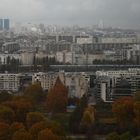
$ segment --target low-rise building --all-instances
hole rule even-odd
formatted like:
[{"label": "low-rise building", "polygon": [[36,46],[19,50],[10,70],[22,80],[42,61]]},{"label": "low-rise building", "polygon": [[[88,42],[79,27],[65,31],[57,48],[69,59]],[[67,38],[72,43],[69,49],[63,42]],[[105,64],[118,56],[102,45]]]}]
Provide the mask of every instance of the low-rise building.
[{"label": "low-rise building", "polygon": [[12,53],[19,50],[20,49],[20,45],[16,42],[6,42],[8,43],[4,43],[0,49],[1,52],[5,52]]},{"label": "low-rise building", "polygon": [[20,74],[16,74],[6,73],[1,73],[0,76],[0,91],[5,91],[3,90],[8,91],[17,92],[19,90],[20,86]]}]

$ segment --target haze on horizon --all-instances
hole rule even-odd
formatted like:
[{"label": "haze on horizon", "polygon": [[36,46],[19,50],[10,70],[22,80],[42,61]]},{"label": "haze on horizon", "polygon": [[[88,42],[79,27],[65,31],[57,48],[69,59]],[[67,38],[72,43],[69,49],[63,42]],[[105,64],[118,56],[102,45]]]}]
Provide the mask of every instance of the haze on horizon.
[{"label": "haze on horizon", "polygon": [[127,28],[140,29],[140,0],[0,0],[0,17],[3,18],[10,18],[12,21],[17,22],[30,22],[45,23],[49,24],[66,25],[72,25],[76,24],[83,25],[93,25],[98,24],[100,20],[102,20],[106,26],[111,26],[116,27]]}]

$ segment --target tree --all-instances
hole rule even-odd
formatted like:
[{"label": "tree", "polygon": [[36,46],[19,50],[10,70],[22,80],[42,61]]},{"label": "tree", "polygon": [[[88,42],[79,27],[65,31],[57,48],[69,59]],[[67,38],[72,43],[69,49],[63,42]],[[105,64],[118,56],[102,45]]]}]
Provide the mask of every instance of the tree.
[{"label": "tree", "polygon": [[33,137],[33,139],[37,139],[37,136],[40,131],[46,129],[47,128],[52,131],[52,133],[60,137],[64,137],[65,135],[64,131],[63,130],[59,124],[53,121],[47,120],[47,119],[44,121],[38,122],[32,125],[32,126],[29,131],[32,135]]},{"label": "tree", "polygon": [[95,122],[95,108],[91,106],[88,106],[85,110],[83,114],[83,116],[81,122],[81,127],[83,127],[85,129],[88,140],[91,140],[92,138],[93,133],[92,130],[93,132],[92,128]]},{"label": "tree", "polygon": [[134,140],[140,140],[140,136],[138,136],[133,139]]},{"label": "tree", "polygon": [[58,136],[54,134],[53,133],[50,129],[47,128],[39,132],[38,136],[38,140],[64,140],[62,139]]},{"label": "tree", "polygon": [[134,100],[136,101],[140,101],[140,91],[137,91],[134,95]]},{"label": "tree", "polygon": [[32,140],[32,135],[30,133],[23,129],[21,129],[17,131],[13,134],[12,139],[13,140]]},{"label": "tree", "polygon": [[112,110],[115,116],[117,121],[120,126],[120,128],[124,129],[129,128],[133,121],[134,115],[133,107],[134,101],[132,97],[125,97],[121,98],[115,101],[112,106]]},{"label": "tree", "polygon": [[11,124],[10,129],[9,127],[11,138],[15,132],[22,129],[23,131],[25,129],[25,125],[24,127],[23,123],[15,122]]},{"label": "tree", "polygon": [[139,132],[140,130],[140,101],[136,101],[134,104],[134,115],[135,113],[134,121],[138,129]]},{"label": "tree", "polygon": [[0,126],[0,140],[8,140],[9,138],[9,125],[5,123],[2,123],[1,121]]},{"label": "tree", "polygon": [[132,138],[132,137],[129,132],[127,132],[120,135],[120,140],[131,140]]},{"label": "tree", "polygon": [[28,86],[25,90],[24,95],[34,103],[37,103],[42,101],[42,99],[43,101],[46,96],[45,93],[44,93],[42,88],[40,84],[41,83],[35,83],[35,84]]},{"label": "tree", "polygon": [[64,112],[66,111],[66,107],[68,102],[68,89],[64,86],[59,77],[58,77],[54,86],[49,92],[47,98],[46,104],[47,106],[47,110],[52,113]]},{"label": "tree", "polygon": [[10,108],[5,106],[0,106],[0,120],[1,122],[12,123],[14,121],[15,115],[14,111]]},{"label": "tree", "polygon": [[35,140],[39,139],[37,137],[39,132],[44,129],[46,128],[46,122],[42,121],[40,122],[38,122],[32,125],[29,131],[33,137],[34,140]]},{"label": "tree", "polygon": [[87,127],[94,123],[95,121],[95,111],[94,107],[90,106],[89,106],[85,109],[81,123],[86,127]]},{"label": "tree", "polygon": [[81,122],[82,116],[83,118],[83,113],[85,109],[87,106],[87,99],[86,95],[82,95],[84,96],[80,99],[80,101],[77,105],[75,109],[72,113],[70,117],[69,123],[69,127],[72,133],[73,131],[75,133],[76,131],[76,134],[79,130],[79,127]]},{"label": "tree", "polygon": [[6,91],[1,91],[0,96],[0,103],[2,103],[3,102],[11,99],[12,95],[10,94]]},{"label": "tree", "polygon": [[120,139],[119,135],[115,132],[108,134],[106,138],[106,140],[119,140]]},{"label": "tree", "polygon": [[5,104],[3,105],[10,107],[15,113],[15,120],[17,121],[24,122],[26,117],[26,115],[29,111],[31,108],[31,103],[26,99],[22,97],[18,97],[14,98],[12,101],[8,101],[2,104]]},{"label": "tree", "polygon": [[29,128],[34,124],[38,122],[45,121],[45,119],[44,115],[38,112],[30,112],[27,114],[26,121],[28,128]]}]

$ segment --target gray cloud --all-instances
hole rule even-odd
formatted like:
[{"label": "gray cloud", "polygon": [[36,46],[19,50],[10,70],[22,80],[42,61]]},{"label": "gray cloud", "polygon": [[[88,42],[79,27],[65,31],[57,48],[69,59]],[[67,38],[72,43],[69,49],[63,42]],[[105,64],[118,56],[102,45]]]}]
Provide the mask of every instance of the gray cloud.
[{"label": "gray cloud", "polygon": [[50,24],[62,24],[66,25],[73,24],[88,25],[92,25],[96,24],[101,20],[103,20],[106,26],[107,25],[118,26],[128,28],[140,28],[140,0],[0,0],[0,17],[8,17],[14,21],[29,22],[44,22]]}]

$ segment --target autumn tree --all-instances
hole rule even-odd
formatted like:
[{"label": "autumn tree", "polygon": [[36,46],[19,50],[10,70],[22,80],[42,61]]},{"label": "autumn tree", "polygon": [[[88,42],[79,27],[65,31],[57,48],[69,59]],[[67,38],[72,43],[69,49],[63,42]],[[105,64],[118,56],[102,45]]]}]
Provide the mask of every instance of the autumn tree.
[{"label": "autumn tree", "polygon": [[53,133],[50,129],[47,128],[39,132],[38,136],[38,140],[63,140],[63,139]]},{"label": "autumn tree", "polygon": [[42,130],[48,127],[46,127],[46,122],[44,121],[40,121],[42,122],[38,122],[32,125],[29,131],[33,137],[34,140],[35,140],[39,139],[36,137],[38,137],[38,133]]},{"label": "autumn tree", "polygon": [[95,122],[95,108],[91,106],[88,106],[85,110],[83,114],[83,115],[81,123],[85,126],[87,127]]},{"label": "autumn tree", "polygon": [[121,98],[115,101],[112,106],[112,110],[115,116],[117,121],[120,126],[120,128],[124,129],[129,128],[133,121],[134,114],[133,107],[134,101],[132,97],[125,97]]},{"label": "autumn tree", "polygon": [[83,114],[83,116],[81,122],[81,127],[83,127],[85,129],[88,140],[91,140],[92,138],[93,133],[93,129],[92,128],[95,122],[95,108],[91,106],[88,106],[85,110]]},{"label": "autumn tree", "polygon": [[27,115],[26,119],[27,127],[29,128],[34,124],[38,122],[45,121],[45,118],[43,114],[38,112],[29,112]]},{"label": "autumn tree", "polygon": [[3,105],[10,107],[15,113],[15,120],[18,121],[24,122],[26,117],[26,115],[30,110],[32,106],[30,102],[26,99],[22,97],[16,97],[18,98],[14,98],[12,101],[8,101],[2,104],[5,104]]},{"label": "autumn tree", "polygon": [[29,130],[29,131],[32,135],[34,140],[38,139],[37,138],[38,133],[42,130],[47,128],[53,132],[53,134],[54,134],[60,137],[65,137],[65,135],[64,131],[61,127],[60,124],[59,124],[56,122],[46,119],[45,120],[45,121],[38,122],[32,125],[32,126]]},{"label": "autumn tree", "polygon": [[65,112],[66,110],[66,108],[68,100],[68,90],[65,85],[64,86],[60,79],[59,77],[58,77],[54,86],[52,89],[51,88],[49,92],[48,92],[46,104],[47,106],[47,110],[52,113]]},{"label": "autumn tree", "polygon": [[25,125],[24,127],[23,123],[15,122],[11,124],[9,129],[11,137],[12,137],[15,132],[22,129],[23,131],[25,129]]},{"label": "autumn tree", "polygon": [[11,108],[4,106],[0,106],[0,120],[1,122],[12,123],[13,122],[15,118],[15,114],[13,110]]},{"label": "autumn tree", "polygon": [[44,99],[46,96],[46,94],[44,93],[40,83],[37,82],[37,83],[31,85],[26,88],[24,92],[24,95],[34,103],[41,102],[43,99],[44,101]]},{"label": "autumn tree", "polygon": [[134,115],[134,121],[136,125],[139,132],[140,132],[140,101],[136,101],[134,104],[134,113],[135,117]]},{"label": "autumn tree", "polygon": [[9,125],[5,123],[2,123],[1,121],[0,126],[0,140],[8,140],[9,138]]},{"label": "autumn tree", "polygon": [[21,129],[17,131],[13,134],[12,139],[13,140],[32,140],[32,135],[30,133],[23,129]]}]

